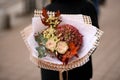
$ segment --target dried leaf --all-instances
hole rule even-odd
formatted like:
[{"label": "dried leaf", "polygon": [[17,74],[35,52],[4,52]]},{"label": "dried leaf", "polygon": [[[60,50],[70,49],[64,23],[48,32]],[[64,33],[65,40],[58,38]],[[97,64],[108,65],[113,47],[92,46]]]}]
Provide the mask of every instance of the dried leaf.
[{"label": "dried leaf", "polygon": [[55,11],[55,17],[59,17],[60,16],[60,12],[59,9],[56,13]]},{"label": "dried leaf", "polygon": [[44,8],[42,10],[42,16],[46,18],[48,18],[47,10]]}]

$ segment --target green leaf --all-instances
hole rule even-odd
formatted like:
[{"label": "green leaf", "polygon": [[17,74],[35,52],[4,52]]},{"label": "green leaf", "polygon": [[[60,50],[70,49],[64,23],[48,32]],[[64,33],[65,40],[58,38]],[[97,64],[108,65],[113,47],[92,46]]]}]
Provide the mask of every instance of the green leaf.
[{"label": "green leaf", "polygon": [[42,34],[38,33],[37,37],[36,35],[35,38],[35,39],[38,43],[39,44],[45,45],[47,41],[47,38],[44,38]]},{"label": "green leaf", "polygon": [[40,45],[42,46],[36,47],[36,51],[37,50],[39,54],[39,55],[37,56],[41,58],[46,56],[47,55],[47,51],[45,47],[46,46]]}]

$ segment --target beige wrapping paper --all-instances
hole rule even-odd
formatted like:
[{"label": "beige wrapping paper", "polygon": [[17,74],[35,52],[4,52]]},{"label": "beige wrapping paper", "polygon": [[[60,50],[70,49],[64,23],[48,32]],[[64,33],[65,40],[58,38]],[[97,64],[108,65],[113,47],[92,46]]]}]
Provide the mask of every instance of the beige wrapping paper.
[{"label": "beige wrapping paper", "polygon": [[61,61],[60,61],[56,58],[51,58],[49,55],[43,58],[38,58],[38,54],[36,50],[35,51],[35,47],[37,47],[38,46],[34,38],[33,34],[39,31],[39,32],[44,30],[48,26],[44,26],[41,21],[39,15],[40,14],[35,14],[35,15],[32,19],[32,25],[31,25],[27,27],[23,30],[22,29],[21,34],[30,52],[30,60],[39,67],[42,68],[53,70],[59,71],[60,73],[60,80],[62,80],[62,75],[61,75],[63,71],[65,71],[84,65],[89,59],[89,57],[96,48],[98,45],[100,38],[103,33],[102,31],[91,25],[91,20],[89,16],[85,16],[80,14],[81,15],[61,15],[62,20],[63,22],[61,24],[67,23],[72,25],[76,27],[84,37],[83,38],[83,44],[82,49],[78,52],[79,58],[74,58],[69,61],[67,65],[63,65]]}]

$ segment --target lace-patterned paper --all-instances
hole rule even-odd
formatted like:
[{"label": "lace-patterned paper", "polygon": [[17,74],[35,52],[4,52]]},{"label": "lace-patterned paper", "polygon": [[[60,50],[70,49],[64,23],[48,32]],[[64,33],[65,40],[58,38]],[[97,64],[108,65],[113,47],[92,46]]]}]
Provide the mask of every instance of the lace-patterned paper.
[{"label": "lace-patterned paper", "polygon": [[82,34],[84,36],[83,41],[84,39],[84,43],[82,48],[79,52],[78,55],[79,53],[79,58],[74,58],[69,61],[67,65],[63,65],[62,62],[54,58],[49,57],[49,56],[42,58],[38,58],[38,55],[35,49],[36,46],[38,46],[35,41],[33,35],[36,32],[41,30],[41,31],[45,29],[47,27],[42,27],[40,26],[44,26],[40,20],[40,16],[39,18],[40,11],[36,11],[34,17],[32,19],[32,25],[31,25],[27,27],[23,30],[22,29],[21,34],[30,52],[30,60],[38,66],[38,67],[47,69],[59,71],[61,72],[69,70],[83,65],[89,60],[89,56],[91,55],[98,45],[99,43],[100,38],[103,33],[104,32],[91,25],[91,20],[89,16],[81,15],[82,14],[78,15],[61,15],[62,20],[63,22],[61,24],[67,23],[72,25],[76,27]]}]

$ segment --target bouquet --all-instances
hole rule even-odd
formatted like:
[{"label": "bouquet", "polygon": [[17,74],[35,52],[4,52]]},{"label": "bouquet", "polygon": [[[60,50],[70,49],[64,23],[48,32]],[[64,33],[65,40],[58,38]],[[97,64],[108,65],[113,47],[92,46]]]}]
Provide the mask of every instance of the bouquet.
[{"label": "bouquet", "polygon": [[43,8],[42,11],[36,10],[35,11],[34,17],[32,19],[32,27],[30,26],[26,28],[21,32],[24,40],[31,54],[30,55],[30,59],[38,66],[47,69],[59,71],[61,72],[69,70],[83,65],[89,60],[89,56],[91,55],[98,45],[100,38],[103,33],[102,31],[91,24],[92,23],[90,18],[91,17],[80,14],[76,15],[70,15],[60,14],[60,11],[55,12],[47,11],[47,10]]}]

